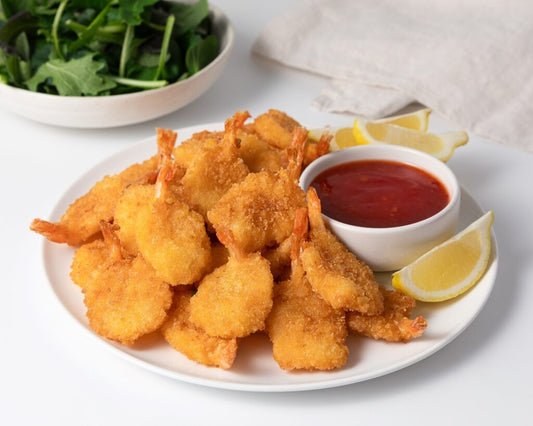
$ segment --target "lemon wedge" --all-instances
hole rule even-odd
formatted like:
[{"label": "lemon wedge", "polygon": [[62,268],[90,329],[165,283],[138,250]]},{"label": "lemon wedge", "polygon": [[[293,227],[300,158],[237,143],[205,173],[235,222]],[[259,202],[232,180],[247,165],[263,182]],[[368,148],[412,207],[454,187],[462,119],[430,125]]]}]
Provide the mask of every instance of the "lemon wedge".
[{"label": "lemon wedge", "polygon": [[320,139],[323,134],[327,133],[333,136],[332,140],[330,142],[330,151],[336,151],[345,148],[351,147],[357,145],[357,142],[354,137],[353,132],[353,128],[349,127],[341,127],[335,128],[328,126],[327,127],[321,128],[313,129],[308,132],[308,137],[312,140],[316,142]]},{"label": "lemon wedge", "polygon": [[369,121],[361,118],[357,118],[354,123],[353,130],[354,138],[357,144],[369,144],[382,143],[398,145],[413,148],[430,154],[443,161],[447,161],[452,156],[455,149],[459,146],[466,144],[468,141],[468,136],[466,132],[462,131],[457,131],[440,134],[435,134],[411,129],[394,124],[382,122]]},{"label": "lemon wedge", "polygon": [[492,210],[482,216],[458,234],[434,248],[407,266],[392,275],[392,286],[420,301],[433,302],[448,300],[465,292],[477,283],[485,271],[487,267],[491,251],[490,231],[494,218]]},{"label": "lemon wedge", "polygon": [[426,132],[428,128],[429,118],[432,109],[421,109],[413,112],[389,117],[381,119],[374,121],[377,123],[381,123],[392,124],[400,126],[406,128],[423,132]]},{"label": "lemon wedge", "polygon": [[[393,124],[410,129],[423,132],[427,131],[431,109],[425,108],[408,113],[384,118],[374,121],[378,123]],[[330,150],[333,151],[354,146],[358,144],[358,141],[354,138],[353,127],[338,127],[336,128],[330,127],[314,129],[309,131],[309,138],[317,142],[326,131],[334,136],[330,144]]]}]

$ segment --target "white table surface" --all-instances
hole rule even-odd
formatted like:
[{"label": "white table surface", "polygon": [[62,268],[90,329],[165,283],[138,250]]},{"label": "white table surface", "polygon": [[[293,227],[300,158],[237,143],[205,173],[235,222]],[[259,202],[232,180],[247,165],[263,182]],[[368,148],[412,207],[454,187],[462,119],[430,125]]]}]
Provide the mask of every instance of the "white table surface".
[{"label": "white table surface", "polygon": [[[170,115],[138,125],[105,130],[80,130],[37,124],[0,109],[1,140],[0,169],[1,216],[0,341],[0,425],[40,425],[247,424],[251,425],[282,424],[435,424],[526,424],[531,406],[530,388],[533,378],[533,310],[529,304],[533,299],[533,228],[530,221],[533,208],[533,156],[475,136],[448,162],[461,182],[484,208],[495,210],[494,228],[499,247],[499,270],[493,293],[481,313],[459,337],[430,357],[397,372],[376,379],[333,389],[287,393],[259,393],[214,389],[165,378],[124,361],[87,336],[59,304],[50,291],[42,264],[42,238],[27,229],[33,217],[47,217],[63,193],[81,174],[104,159],[154,134],[154,127],[177,128],[224,120],[237,110],[248,109],[254,116],[271,108],[283,110],[308,127],[351,124],[353,117],[321,113],[309,107],[310,101],[326,83],[322,78],[291,70],[251,56],[250,47],[265,23],[285,8],[287,1],[249,2],[220,0],[212,1],[228,13],[236,28],[237,42],[229,65],[216,85],[194,103]],[[456,126],[433,114],[429,123],[432,131],[458,130]]]}]

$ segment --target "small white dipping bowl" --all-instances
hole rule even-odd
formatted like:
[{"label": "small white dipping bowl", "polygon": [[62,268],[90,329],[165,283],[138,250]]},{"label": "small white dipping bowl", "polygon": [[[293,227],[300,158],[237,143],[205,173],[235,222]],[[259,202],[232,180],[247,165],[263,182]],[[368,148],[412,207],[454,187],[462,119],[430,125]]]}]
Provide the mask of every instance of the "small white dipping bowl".
[{"label": "small white dipping bowl", "polygon": [[458,221],[460,205],[460,187],[454,174],[445,163],[427,154],[413,149],[389,145],[363,145],[332,152],[312,162],[303,172],[300,179],[300,185],[306,192],[312,181],[322,172],[337,165],[364,160],[383,160],[399,162],[422,169],[440,181],[448,192],[450,199],[445,208],[428,218],[418,222],[402,226],[383,228],[373,228],[350,225],[322,215],[334,234],[357,256],[377,272],[398,270],[412,262],[435,246],[443,242],[455,234]]},{"label": "small white dipping bowl", "polygon": [[215,34],[219,39],[219,54],[212,62],[192,76],[186,79],[161,88],[125,94],[106,96],[60,96],[34,92],[0,83],[0,107],[35,121],[64,127],[81,128],[106,128],[122,126],[147,121],[165,115],[181,108],[195,100],[207,91],[219,77],[227,63],[234,45],[235,36],[233,26],[225,14],[216,6],[210,4],[209,8]]}]

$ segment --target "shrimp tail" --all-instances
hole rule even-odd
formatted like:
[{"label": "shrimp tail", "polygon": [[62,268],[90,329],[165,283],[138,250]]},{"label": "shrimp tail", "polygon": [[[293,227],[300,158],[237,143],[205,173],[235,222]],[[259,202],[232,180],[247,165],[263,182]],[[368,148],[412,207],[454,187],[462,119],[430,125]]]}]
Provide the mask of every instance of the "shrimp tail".
[{"label": "shrimp tail", "polygon": [[234,236],[231,230],[227,228],[222,228],[217,231],[217,237],[222,244],[227,248],[231,256],[235,257],[237,260],[241,261],[245,259],[247,255],[245,251],[243,250],[236,244]]},{"label": "shrimp tail", "polygon": [[165,200],[168,193],[168,184],[173,178],[175,174],[175,166],[174,168],[173,163],[170,159],[164,161],[162,166],[158,174],[155,185],[155,198],[159,200]]},{"label": "shrimp tail", "polygon": [[247,111],[237,111],[233,116],[225,121],[224,141],[226,142],[226,146],[231,148],[238,147],[239,143],[237,136],[237,130],[242,128],[246,120],[251,117],[250,113]]},{"label": "shrimp tail", "polygon": [[294,274],[299,272],[299,273],[303,274],[303,268],[301,264],[300,253],[304,239],[306,238],[308,230],[308,216],[306,208],[298,208],[295,212],[293,232],[290,237],[291,247],[291,267]]},{"label": "shrimp tail", "polygon": [[99,223],[102,234],[106,243],[110,249],[111,253],[111,259],[114,261],[118,261],[123,259],[122,248],[121,243],[116,233],[120,226],[111,223],[107,221],[101,220]]},{"label": "shrimp tail", "polygon": [[427,323],[426,319],[421,316],[417,316],[414,320],[409,320],[406,328],[404,331],[408,337],[409,340],[413,338],[419,337],[423,334],[427,327]]},{"label": "shrimp tail", "polygon": [[293,130],[292,135],[291,143],[287,149],[288,167],[287,168],[291,179],[298,181],[301,173],[303,163],[305,148],[308,139],[307,136],[307,131],[302,127],[298,127]]},{"label": "shrimp tail", "polygon": [[160,128],[157,128],[157,138],[159,162],[159,171],[155,183],[155,198],[165,200],[168,192],[168,187],[169,183],[175,176],[178,171],[177,167],[175,164],[172,154],[177,137],[177,133],[173,131]]},{"label": "shrimp tail", "polygon": [[333,135],[327,133],[323,133],[317,143],[316,155],[316,159],[328,153],[330,149],[330,145],[332,138],[333,140]]},{"label": "shrimp tail", "polygon": [[307,201],[309,213],[309,218],[310,224],[312,229],[323,230],[325,229],[325,225],[321,213],[321,202],[314,187],[309,187],[307,194]]},{"label": "shrimp tail", "polygon": [[74,246],[79,245],[80,241],[75,237],[69,228],[65,223],[59,222],[51,222],[36,218],[32,222],[29,229],[45,237],[50,241],[57,243],[63,243]]},{"label": "shrimp tail", "polygon": [[177,138],[177,133],[171,130],[160,128],[156,128],[157,140],[158,151],[159,167],[163,167],[162,166],[166,158],[169,158],[172,154]]}]

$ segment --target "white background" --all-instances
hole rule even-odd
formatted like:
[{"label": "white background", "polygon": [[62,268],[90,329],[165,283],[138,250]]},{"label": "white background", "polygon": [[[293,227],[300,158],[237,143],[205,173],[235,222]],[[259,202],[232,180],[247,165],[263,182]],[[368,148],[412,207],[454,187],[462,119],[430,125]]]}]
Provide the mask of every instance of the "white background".
[{"label": "white background", "polygon": [[[412,366],[380,378],[334,389],[289,393],[252,393],[214,389],[165,378],[124,361],[84,334],[51,293],[42,265],[42,238],[27,229],[33,217],[47,217],[63,193],[84,172],[107,157],[153,135],[155,127],[177,128],[222,121],[241,108],[255,116],[271,108],[283,110],[306,126],[351,125],[353,116],[319,113],[308,106],[326,82],[320,77],[297,72],[252,56],[249,49],[265,23],[290,4],[284,1],[252,2],[221,0],[212,2],[227,12],[236,29],[236,45],[227,69],[214,87],[192,104],[168,116],[133,126],[104,130],[80,130],[37,124],[0,109],[0,186],[1,202],[0,239],[0,425],[44,425],[245,424],[256,425],[279,424],[389,424],[400,425],[433,424],[525,424],[529,420],[533,357],[531,325],[533,321],[533,229],[531,225],[533,169],[533,156],[472,135],[469,144],[461,148],[449,163],[463,185],[484,208],[495,210],[494,229],[499,246],[500,264],[495,288],[483,311],[459,337],[432,356]],[[458,130],[454,125],[432,114],[430,131]]]}]

